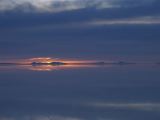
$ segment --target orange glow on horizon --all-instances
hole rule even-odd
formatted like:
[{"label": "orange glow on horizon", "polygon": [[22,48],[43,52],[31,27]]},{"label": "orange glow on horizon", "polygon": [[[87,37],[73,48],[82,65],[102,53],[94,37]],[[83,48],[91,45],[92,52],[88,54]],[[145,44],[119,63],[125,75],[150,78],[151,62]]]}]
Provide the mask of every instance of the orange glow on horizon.
[{"label": "orange glow on horizon", "polygon": [[48,63],[52,63],[54,60],[55,62],[55,60],[49,57],[40,57],[38,58],[31,58],[27,61],[31,62],[35,62]]},{"label": "orange glow on horizon", "polygon": [[[7,60],[6,64],[7,63],[13,63],[13,65],[15,65],[16,66],[11,66],[13,67],[11,68],[16,67],[16,68],[25,69],[37,71],[49,71],[65,69],[78,68],[92,67],[96,67],[96,64],[91,64],[93,63],[100,62],[96,60],[85,60],[79,59],[81,60],[71,59],[64,59],[48,57],[36,57],[34,58],[18,59],[13,59]],[[52,64],[49,64],[53,62],[60,62],[65,64],[56,65]],[[43,63],[45,64],[36,65],[32,65],[33,62],[39,63]],[[21,65],[18,67],[16,65]],[[112,61],[107,61],[110,62]],[[109,66],[108,64],[107,66]]]},{"label": "orange glow on horizon", "polygon": [[95,60],[73,60],[61,59],[57,58],[45,57],[39,57],[37,58],[32,58],[28,59],[28,63],[36,62],[45,63],[49,63],[47,64],[54,62],[61,62],[69,64],[81,63],[85,63],[96,62]]},{"label": "orange glow on horizon", "polygon": [[88,63],[99,62],[96,60],[85,60],[79,59],[81,60],[77,59],[63,59],[59,58],[45,57],[37,57],[33,58],[29,58],[17,59],[7,59],[0,62],[3,63],[12,63],[25,65],[29,64],[28,65],[34,62],[45,63],[49,63],[47,64],[54,62],[60,62],[70,64],[84,63]]},{"label": "orange glow on horizon", "polygon": [[82,64],[85,63],[89,63],[98,62],[94,60],[79,60],[63,59],[56,58],[46,57],[38,57],[36,58],[30,58],[25,60],[25,62],[31,64],[32,62],[47,63],[58,62],[66,63],[66,65],[55,66],[53,65],[46,65],[34,66],[30,66],[26,67],[30,70],[37,71],[51,71],[58,70],[69,69],[76,68],[91,67],[96,67],[93,65],[86,65],[88,64],[81,65],[82,62]]},{"label": "orange glow on horizon", "polygon": [[[63,59],[47,57],[36,57],[36,58],[20,59],[13,59],[6,61],[9,63],[15,63],[15,65],[11,66],[7,67],[9,66],[4,66],[3,69],[5,68],[6,69],[12,69],[13,67],[14,71],[16,69],[25,69],[35,71],[50,71],[59,70],[72,69],[87,68],[98,67],[95,63],[95,65],[91,63],[93,63],[100,62],[96,60],[84,60],[68,59]],[[61,62],[66,64],[63,64],[59,65],[49,64],[53,62]],[[45,63],[47,64],[36,65],[32,65],[33,62],[41,63]],[[111,65],[107,65],[107,67],[113,66]],[[112,62],[110,61],[109,61],[107,62]]]}]

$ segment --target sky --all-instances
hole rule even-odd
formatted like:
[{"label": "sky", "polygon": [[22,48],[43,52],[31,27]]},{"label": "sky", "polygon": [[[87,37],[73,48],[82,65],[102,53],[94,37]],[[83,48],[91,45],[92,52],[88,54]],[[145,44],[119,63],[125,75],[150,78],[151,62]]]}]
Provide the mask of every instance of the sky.
[{"label": "sky", "polygon": [[149,60],[160,61],[159,35],[160,27],[160,1],[158,0],[85,0],[0,0],[0,58],[14,58],[37,57],[49,57],[68,58],[91,59],[118,59],[141,60]]}]

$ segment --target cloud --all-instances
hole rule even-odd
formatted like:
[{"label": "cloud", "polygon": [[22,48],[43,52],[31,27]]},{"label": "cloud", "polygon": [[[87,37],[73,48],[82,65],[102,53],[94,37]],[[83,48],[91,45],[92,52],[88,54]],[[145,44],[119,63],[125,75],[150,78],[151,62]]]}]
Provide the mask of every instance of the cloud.
[{"label": "cloud", "polygon": [[[5,28],[5,29],[13,27],[14,28],[24,27],[45,26],[53,26],[51,25],[58,26],[64,26],[64,24],[68,25],[73,26],[78,23],[80,26],[80,23],[88,23],[91,25],[100,25],[121,24],[159,24],[160,12],[158,5],[158,1],[157,4],[151,0],[154,4],[146,4],[149,2],[143,2],[144,6],[124,7],[113,7],[119,5],[122,6],[130,6],[132,0],[128,0],[131,2],[123,2],[126,0],[119,0],[119,2],[116,0],[111,1],[107,0],[104,2],[101,1],[101,6],[105,6],[104,3],[109,5],[113,8],[103,9],[94,9],[90,8],[86,9],[81,9],[83,8],[92,7],[90,6],[98,7],[100,2],[96,0],[89,2],[89,0],[85,0],[83,4],[83,0],[79,1],[80,0],[74,0],[69,2],[59,1],[61,4],[56,5],[56,1],[50,0],[46,0],[49,2],[44,2],[43,0],[39,0],[31,2],[31,0],[24,0],[23,2],[6,2],[9,0],[4,0],[0,1],[0,11],[2,12],[15,9],[23,4],[26,4],[27,1],[33,5],[28,5],[28,7],[22,7],[21,11],[22,10],[27,11],[38,11],[43,13],[30,14],[16,13],[14,12],[10,14],[0,14],[1,23],[0,24],[0,30]],[[57,12],[59,13],[52,14],[51,12],[45,12],[43,11],[48,11]],[[77,9],[76,11],[72,11],[68,12],[68,10],[73,10]],[[139,4],[141,3],[136,1],[135,3]],[[60,13],[57,11],[64,11]],[[77,6],[75,7],[70,7],[72,6]],[[11,0],[14,1],[16,0]]]},{"label": "cloud", "polygon": [[160,104],[158,103],[90,103],[92,104],[88,104],[94,107],[104,108],[108,108],[123,109],[130,109],[137,110],[152,111],[160,111]]},{"label": "cloud", "polygon": [[160,17],[145,16],[145,17],[130,18],[123,19],[111,20],[98,20],[90,21],[89,23],[85,23],[85,24],[92,25],[100,26],[101,25],[139,25],[137,24],[143,25],[158,24],[160,24]]},{"label": "cloud", "polygon": [[20,10],[27,11],[35,11],[42,12],[46,11],[51,12],[56,12],[69,10],[73,10],[85,8],[94,6],[101,7],[101,6],[107,8],[105,7],[110,7],[109,3],[108,1],[100,0],[69,0],[1,0],[0,3],[0,11],[6,11],[13,10],[19,8],[23,8]]},{"label": "cloud", "polygon": [[93,7],[99,9],[106,8],[119,7],[124,6],[122,7],[135,6],[144,5],[149,4],[155,1],[156,0],[144,0],[140,1],[136,0],[1,0],[0,3],[0,10],[1,12],[14,10],[19,9],[22,11],[33,12],[33,11],[40,12],[58,12],[62,11],[75,10],[85,8]]}]

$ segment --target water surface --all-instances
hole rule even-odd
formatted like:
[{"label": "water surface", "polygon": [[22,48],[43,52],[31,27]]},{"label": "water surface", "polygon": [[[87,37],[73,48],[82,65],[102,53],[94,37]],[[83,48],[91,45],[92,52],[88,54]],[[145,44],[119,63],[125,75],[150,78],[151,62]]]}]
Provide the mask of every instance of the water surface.
[{"label": "water surface", "polygon": [[51,66],[43,66],[36,68],[32,66],[0,66],[0,120],[136,120],[159,120],[160,118],[160,66],[154,65],[125,65],[120,66],[116,66],[94,66],[72,67],[74,66],[62,67],[58,66],[50,69]]}]

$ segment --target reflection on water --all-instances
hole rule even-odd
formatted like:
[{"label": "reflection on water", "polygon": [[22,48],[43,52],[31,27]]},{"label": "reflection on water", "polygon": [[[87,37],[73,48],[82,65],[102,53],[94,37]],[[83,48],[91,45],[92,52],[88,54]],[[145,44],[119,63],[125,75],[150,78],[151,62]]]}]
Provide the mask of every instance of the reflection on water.
[{"label": "reflection on water", "polygon": [[[74,64],[75,65],[71,64],[66,64],[68,65],[4,65],[2,66],[1,64],[0,69],[0,71],[9,70],[14,70],[12,71],[19,70],[24,70],[39,71],[51,71],[58,70],[73,69],[88,68],[92,68],[101,67],[103,66],[99,65],[86,65],[88,64],[84,65]],[[104,65],[103,67],[111,67],[113,65]]]},{"label": "reflection on water", "polygon": [[136,120],[160,120],[160,67],[155,65],[126,65],[122,66],[114,65],[108,66],[80,65],[66,65],[62,66],[44,65],[38,66],[26,65],[22,65],[18,66],[15,65],[11,66],[0,66],[0,120]]},{"label": "reflection on water", "polygon": [[58,66],[48,65],[41,65],[39,66],[27,66],[27,69],[35,71],[48,71],[61,70],[67,69],[80,68],[85,68],[88,67],[86,68],[90,67],[94,67],[96,66],[88,65],[83,65],[85,66],[79,65],[62,65]]}]

